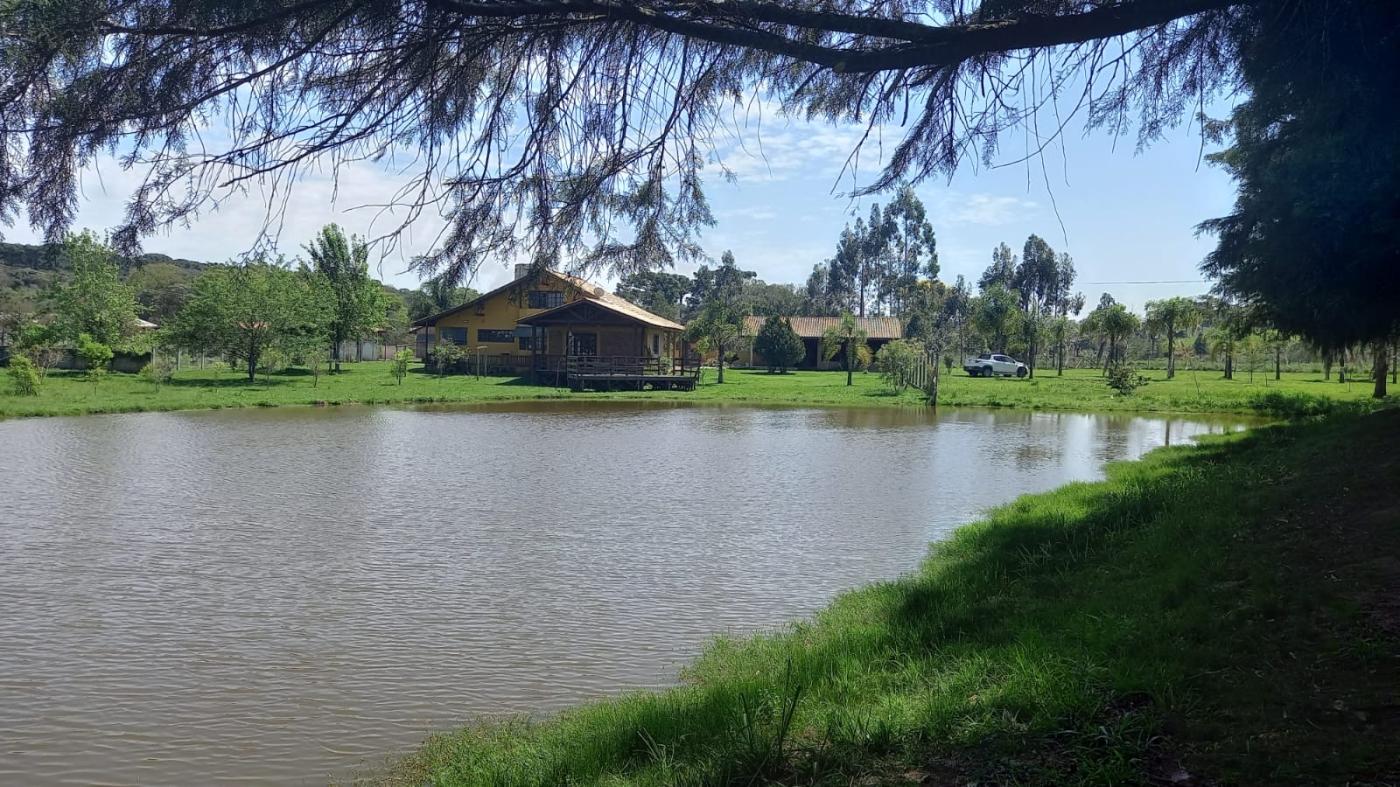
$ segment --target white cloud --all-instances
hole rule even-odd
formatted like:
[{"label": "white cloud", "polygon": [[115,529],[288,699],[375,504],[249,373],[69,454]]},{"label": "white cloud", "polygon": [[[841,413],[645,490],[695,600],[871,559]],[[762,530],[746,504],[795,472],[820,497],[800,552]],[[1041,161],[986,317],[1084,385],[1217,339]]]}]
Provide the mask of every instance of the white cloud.
[{"label": "white cloud", "polygon": [[930,210],[930,217],[937,227],[962,224],[985,226],[1000,226],[1023,220],[1027,215],[1039,209],[1039,204],[1026,198],[978,193],[962,194],[955,192],[945,192],[938,196]]}]

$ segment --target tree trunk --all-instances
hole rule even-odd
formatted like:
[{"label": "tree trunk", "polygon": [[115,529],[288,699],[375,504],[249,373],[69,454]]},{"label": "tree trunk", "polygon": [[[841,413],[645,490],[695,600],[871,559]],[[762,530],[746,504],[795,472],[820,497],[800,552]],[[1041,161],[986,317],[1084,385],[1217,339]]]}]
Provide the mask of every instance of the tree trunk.
[{"label": "tree trunk", "polygon": [[1281,365],[1282,347],[1276,347],[1275,356],[1275,381],[1281,380]]},{"label": "tree trunk", "polygon": [[937,408],[937,400],[940,378],[940,373],[937,362],[932,363],[926,382],[925,391],[927,398],[928,406]]},{"label": "tree trunk", "polygon": [[719,346],[718,363],[718,384],[724,384],[725,353],[723,345]]},{"label": "tree trunk", "polygon": [[1175,371],[1174,338],[1174,331],[1169,328],[1169,332],[1167,338],[1167,380],[1174,379]]},{"label": "tree trunk", "polygon": [[1382,399],[1387,396],[1387,377],[1388,350],[1387,343],[1383,341],[1377,341],[1375,345],[1375,385],[1372,398]]},{"label": "tree trunk", "polygon": [[847,387],[852,386],[853,382],[854,350],[853,342],[847,339],[846,347],[846,351],[844,355],[847,374]]},{"label": "tree trunk", "polygon": [[1224,379],[1229,380],[1233,380],[1233,354],[1232,350],[1226,350],[1224,362]]}]

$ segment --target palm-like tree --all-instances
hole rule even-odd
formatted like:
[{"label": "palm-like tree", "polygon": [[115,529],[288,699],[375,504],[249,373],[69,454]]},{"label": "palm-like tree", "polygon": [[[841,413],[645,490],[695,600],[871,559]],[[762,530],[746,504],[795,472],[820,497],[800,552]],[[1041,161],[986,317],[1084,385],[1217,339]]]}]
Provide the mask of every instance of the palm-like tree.
[{"label": "palm-like tree", "polygon": [[1141,327],[1141,321],[1137,316],[1127,310],[1123,304],[1116,303],[1102,310],[1098,324],[1100,329],[1107,338],[1109,346],[1108,359],[1105,368],[1118,362],[1121,344],[1125,343],[1126,339]]},{"label": "palm-like tree", "polygon": [[850,312],[844,312],[838,325],[833,325],[824,332],[821,342],[822,355],[827,361],[842,355],[847,374],[847,387],[853,384],[853,370],[858,365],[863,367],[869,364],[872,356],[867,341],[868,335]]},{"label": "palm-like tree", "polygon": [[691,322],[687,328],[687,338],[697,343],[706,351],[713,350],[717,353],[718,375],[718,383],[724,383],[725,359],[745,335],[741,315],[718,302],[714,301],[707,305],[696,319]]},{"label": "palm-like tree", "polygon": [[1224,379],[1233,379],[1233,363],[1236,345],[1238,338],[1236,332],[1228,326],[1218,326],[1207,332],[1207,348],[1212,359],[1223,358]]},{"label": "palm-like tree", "polygon": [[1175,372],[1175,339],[1178,332],[1190,331],[1200,323],[1201,313],[1195,302],[1185,297],[1174,297],[1163,300],[1148,302],[1147,307],[1147,319],[1161,328],[1167,339],[1167,379],[1173,379]]}]

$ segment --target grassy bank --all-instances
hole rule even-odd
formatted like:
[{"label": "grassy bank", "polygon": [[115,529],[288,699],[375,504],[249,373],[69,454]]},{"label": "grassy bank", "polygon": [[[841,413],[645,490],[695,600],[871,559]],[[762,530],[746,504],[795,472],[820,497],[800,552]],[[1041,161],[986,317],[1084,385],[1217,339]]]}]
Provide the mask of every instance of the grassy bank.
[{"label": "grassy bank", "polygon": [[[526,385],[507,378],[436,377],[415,369],[400,386],[390,376],[387,363],[348,364],[340,375],[323,375],[318,384],[301,370],[268,376],[250,384],[230,370],[181,370],[170,383],[157,387],[135,375],[111,374],[94,387],[80,373],[52,372],[36,397],[13,396],[7,380],[0,379],[0,417],[316,404],[482,402],[548,398],[605,398],[827,406],[920,406],[923,401],[917,392],[892,393],[877,374],[858,374],[850,388],[841,372],[802,372],[782,375],[730,370],[723,385],[717,384],[715,371],[709,369],[695,392],[625,392],[605,394],[571,394],[566,390]],[[1145,373],[1153,381],[1130,396],[1116,395],[1093,370],[1071,370],[1062,377],[1046,375],[1034,380],[968,378],[960,372],[945,376],[939,402],[944,405],[1090,411],[1149,411],[1289,414],[1330,409],[1344,402],[1363,408],[1369,400],[1370,386],[1364,382],[1347,385],[1323,381],[1318,374],[1286,373],[1280,382],[1265,377],[1222,380],[1217,373],[1183,373],[1169,382],[1161,371]]]},{"label": "grassy bank", "polygon": [[545,722],[476,727],[436,737],[394,772],[390,781],[450,785],[679,784],[1112,784],[1381,784],[1400,779],[1400,606],[1400,466],[1393,447],[1400,436],[1400,412],[1390,411],[1213,439],[1201,448],[1172,448],[1109,469],[1107,480],[1020,499],[938,546],[917,574],[845,595],[814,619],[774,635],[715,643],[689,671],[681,688],[588,704]]}]

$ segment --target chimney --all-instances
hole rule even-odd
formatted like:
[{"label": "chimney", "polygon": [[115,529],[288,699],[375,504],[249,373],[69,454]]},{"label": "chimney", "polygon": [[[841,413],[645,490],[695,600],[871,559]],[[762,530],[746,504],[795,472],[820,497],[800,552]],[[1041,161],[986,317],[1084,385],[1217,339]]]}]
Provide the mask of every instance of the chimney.
[{"label": "chimney", "polygon": [[523,264],[514,264],[514,279],[519,280],[529,275],[531,266],[530,264],[527,263]]}]

